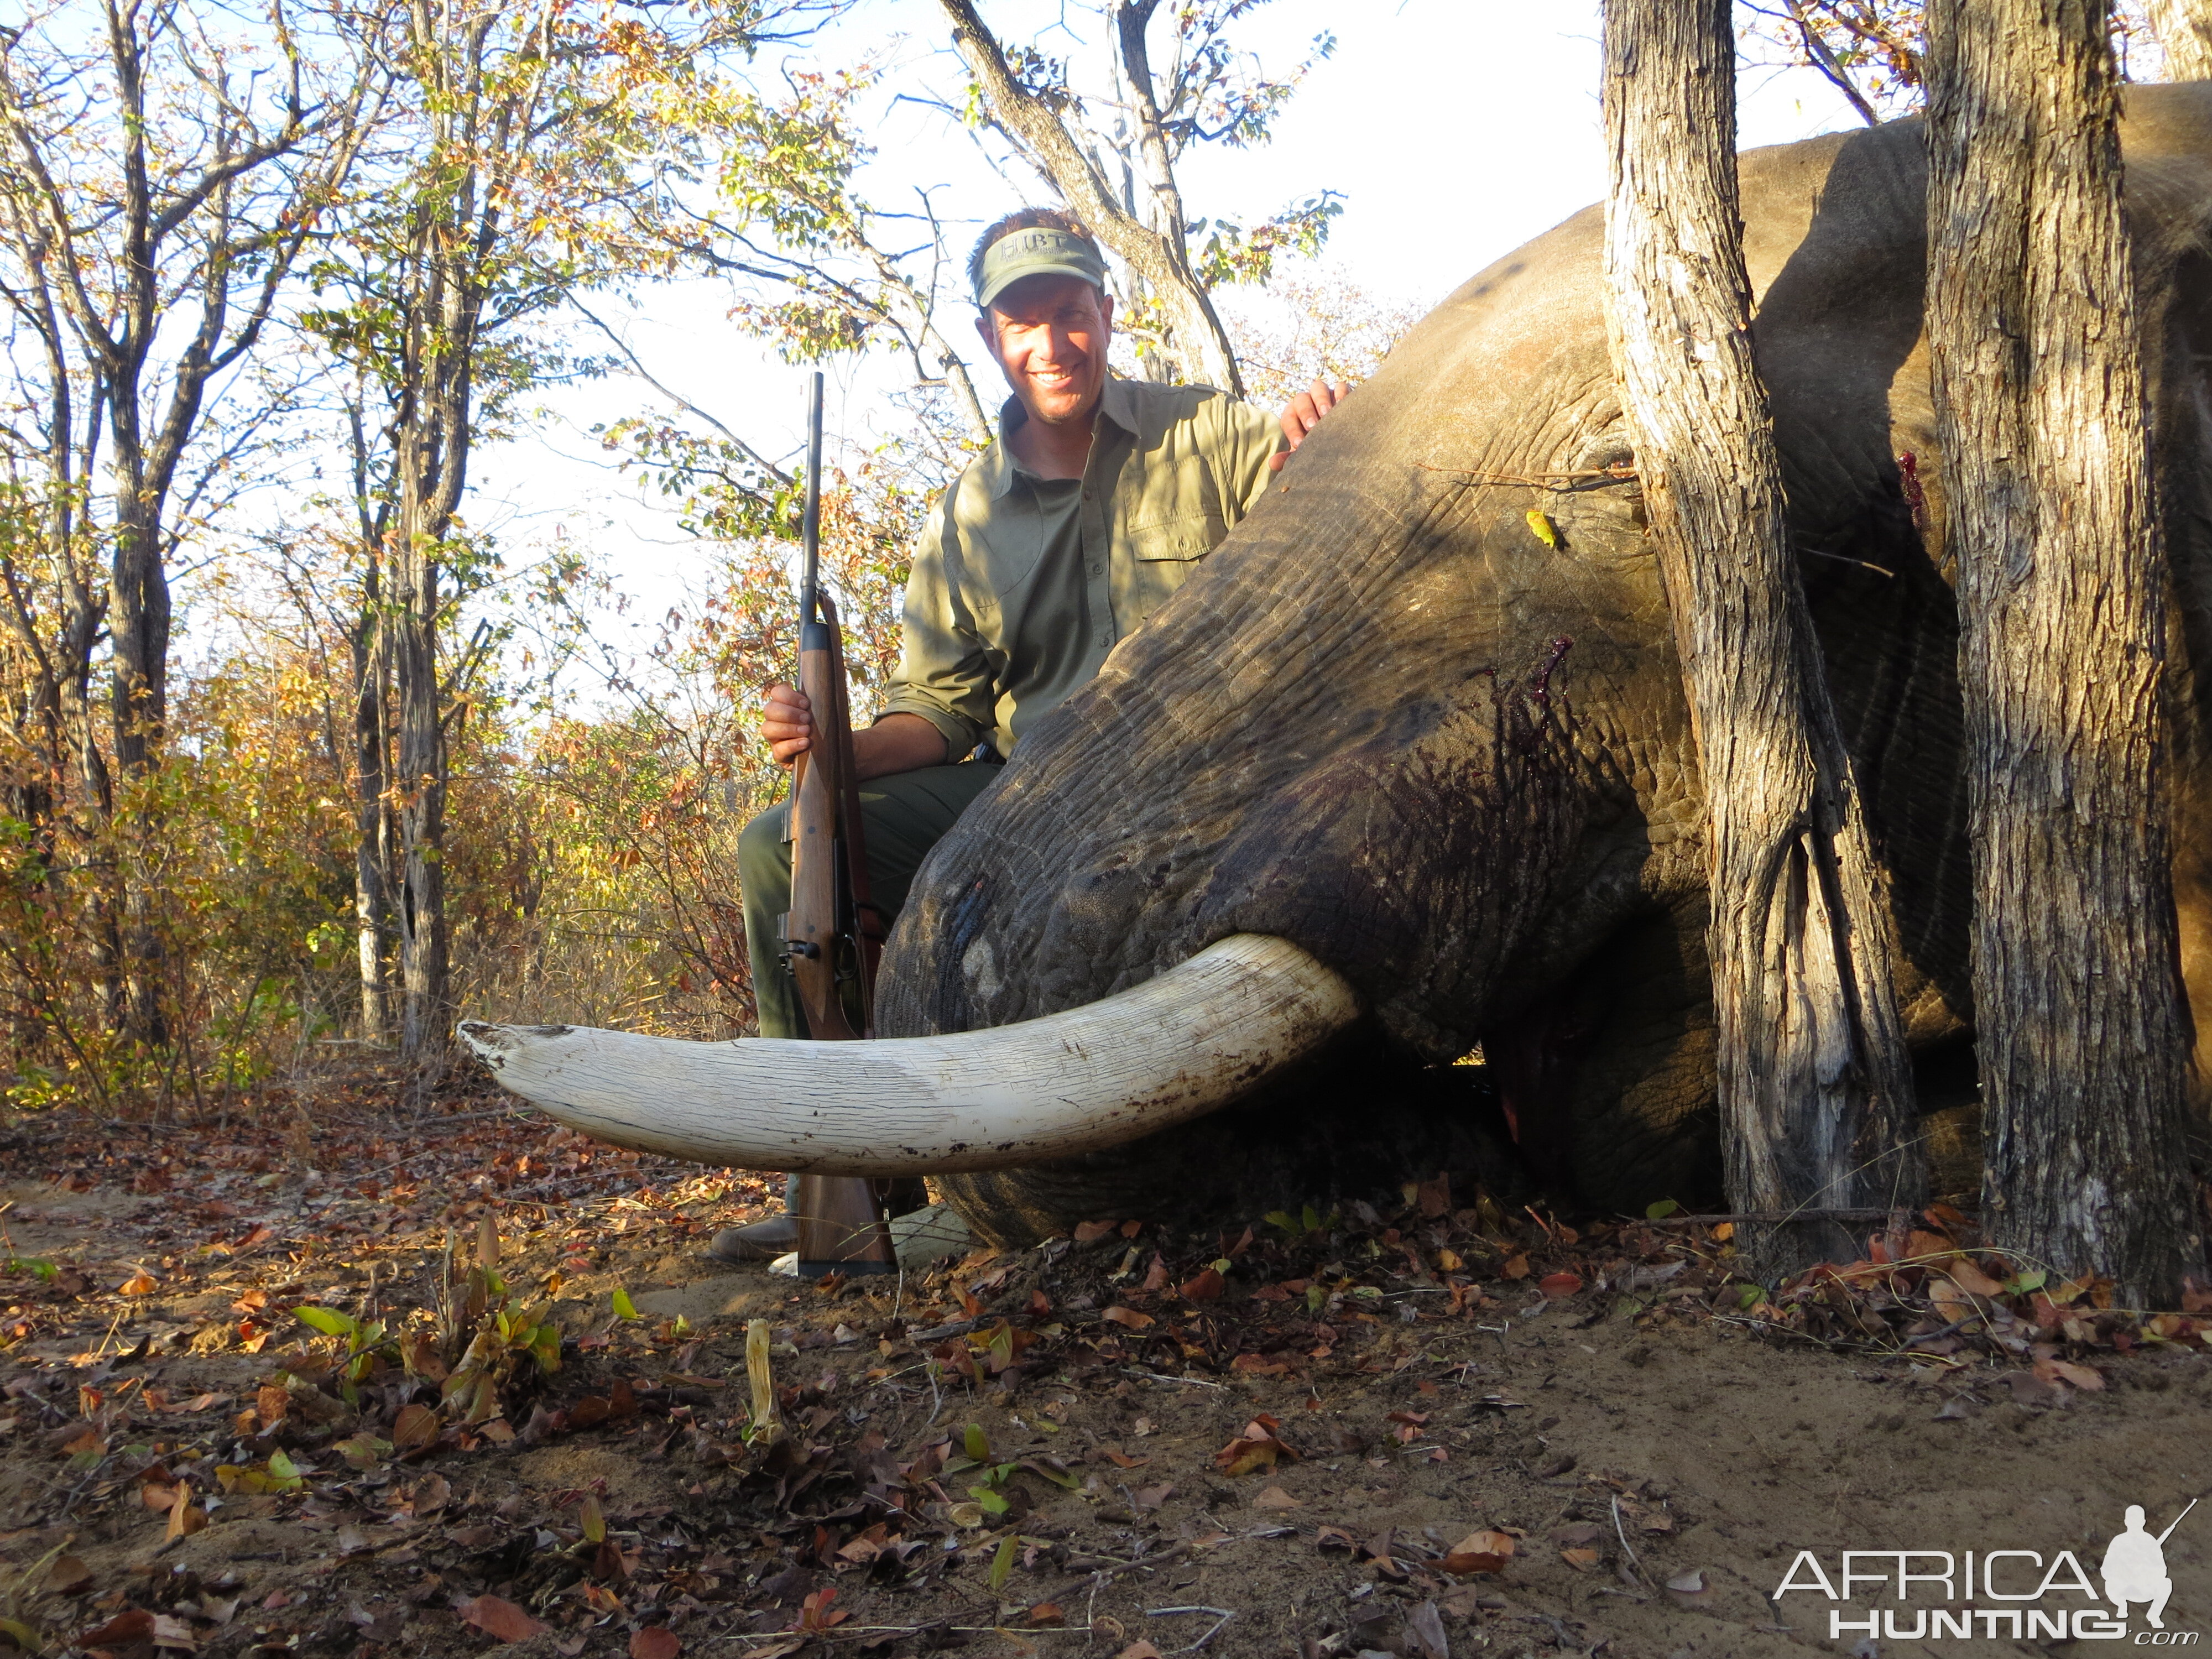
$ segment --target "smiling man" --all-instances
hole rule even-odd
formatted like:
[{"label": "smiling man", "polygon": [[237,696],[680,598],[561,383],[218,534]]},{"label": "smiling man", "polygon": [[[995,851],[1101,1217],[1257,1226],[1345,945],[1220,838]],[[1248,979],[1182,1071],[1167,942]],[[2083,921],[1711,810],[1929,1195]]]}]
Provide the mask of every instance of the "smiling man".
[{"label": "smiling man", "polygon": [[[870,885],[874,901],[896,915],[921,859],[990,782],[1027,727],[1096,675],[1114,645],[1151,617],[1264,492],[1270,476],[1345,392],[1317,380],[1274,418],[1213,388],[1127,380],[1108,369],[1114,310],[1101,252],[1078,220],[1058,210],[1024,209],[987,228],[968,264],[980,332],[1011,387],[996,441],[963,471],[931,514],[915,555],[904,604],[902,653],[875,725],[854,734]],[[742,894],[761,1036],[807,1035],[775,927],[790,900],[788,805],[780,805],[748,824],[739,846]],[[780,764],[789,766],[814,735],[806,700],[793,687],[778,684],[769,690],[761,732]],[[757,1260],[795,1248],[795,1224],[782,1216],[719,1235],[711,1249],[728,1260]]]}]

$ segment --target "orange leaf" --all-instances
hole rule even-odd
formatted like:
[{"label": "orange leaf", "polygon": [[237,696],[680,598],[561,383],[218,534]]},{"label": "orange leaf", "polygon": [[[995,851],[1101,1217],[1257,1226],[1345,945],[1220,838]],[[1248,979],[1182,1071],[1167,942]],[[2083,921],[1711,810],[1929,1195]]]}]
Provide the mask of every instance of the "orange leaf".
[{"label": "orange leaf", "polygon": [[1992,1297],[2001,1294],[2002,1287],[2000,1283],[1985,1273],[1969,1259],[1962,1259],[1948,1266],[1947,1271],[1960,1290],[1974,1296]]},{"label": "orange leaf", "polygon": [[1600,1560],[1600,1553],[1596,1548],[1578,1547],[1561,1550],[1562,1559],[1577,1571],[1586,1571]]},{"label": "orange leaf", "polygon": [[[2106,1385],[2100,1373],[2090,1367],[2072,1362],[2054,1359],[2046,1362],[2051,1370],[2059,1378],[2085,1391],[2100,1391]],[[2044,1367],[2039,1364],[2036,1369],[2039,1374]]]},{"label": "orange leaf", "polygon": [[1100,1316],[1103,1320],[1121,1325],[1134,1331],[1151,1327],[1155,1322],[1152,1316],[1117,1304],[1103,1310]]},{"label": "orange leaf", "polygon": [[1519,1279],[1527,1278],[1531,1271],[1526,1253],[1517,1253],[1505,1262],[1501,1269],[1502,1276],[1510,1279]]},{"label": "orange leaf", "polygon": [[1571,1296],[1581,1289],[1583,1281],[1580,1276],[1571,1272],[1564,1271],[1547,1275],[1539,1281],[1539,1287],[1547,1298],[1556,1299]]},{"label": "orange leaf", "polygon": [[1455,1576],[1501,1572],[1515,1553],[1516,1541],[1509,1534],[1486,1529],[1470,1534],[1453,1546],[1440,1565],[1445,1571]]},{"label": "orange leaf", "polygon": [[191,1504],[190,1483],[179,1483],[165,1532],[165,1542],[171,1542],[202,1529],[210,1523],[207,1513]]},{"label": "orange leaf", "polygon": [[523,1641],[543,1632],[547,1628],[520,1606],[489,1593],[459,1603],[457,1609],[462,1620],[503,1643]]},{"label": "orange leaf", "polygon": [[1185,1299],[1194,1302],[1202,1302],[1219,1299],[1223,1292],[1224,1282],[1221,1274],[1210,1266],[1181,1285],[1181,1294]]},{"label": "orange leaf", "polygon": [[1079,1224],[1073,1231],[1073,1240],[1079,1243],[1088,1243],[1118,1231],[1121,1223],[1109,1220]]},{"label": "orange leaf", "polygon": [[157,1288],[157,1281],[143,1269],[118,1287],[119,1293],[125,1296],[137,1297],[150,1294]]},{"label": "orange leaf", "polygon": [[682,1650],[681,1640],[665,1626],[647,1626],[632,1633],[629,1644],[629,1659],[676,1659]]},{"label": "orange leaf", "polygon": [[1045,1601],[1034,1605],[1027,1610],[1026,1622],[1032,1626],[1055,1626],[1065,1624],[1066,1616],[1063,1608],[1055,1601]]},{"label": "orange leaf", "polygon": [[436,1411],[420,1404],[410,1404],[402,1407],[395,1418],[392,1431],[392,1441],[401,1454],[426,1449],[435,1443],[440,1435],[441,1425]]},{"label": "orange leaf", "polygon": [[155,1628],[155,1615],[149,1611],[133,1608],[125,1612],[76,1638],[76,1644],[81,1648],[116,1647],[131,1643],[151,1639]]}]

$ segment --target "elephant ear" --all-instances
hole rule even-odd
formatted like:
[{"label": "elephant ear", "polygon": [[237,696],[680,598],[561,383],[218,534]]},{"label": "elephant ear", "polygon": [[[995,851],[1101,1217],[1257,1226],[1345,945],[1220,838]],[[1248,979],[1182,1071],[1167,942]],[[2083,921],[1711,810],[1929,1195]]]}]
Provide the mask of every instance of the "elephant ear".
[{"label": "elephant ear", "polygon": [[1429,700],[1401,710],[1383,732],[1300,777],[1256,807],[1225,847],[1196,905],[1201,938],[1247,931],[1283,937],[1344,969],[1390,1036],[1433,1061],[1462,1054],[1480,1035],[1467,1025],[1468,1011],[1488,1005],[1512,954],[1494,943],[1523,939],[1552,905],[1554,885],[1583,829],[1589,792],[1576,781],[1571,719],[1555,651],[1536,672],[1513,682],[1477,674],[1457,698]]}]

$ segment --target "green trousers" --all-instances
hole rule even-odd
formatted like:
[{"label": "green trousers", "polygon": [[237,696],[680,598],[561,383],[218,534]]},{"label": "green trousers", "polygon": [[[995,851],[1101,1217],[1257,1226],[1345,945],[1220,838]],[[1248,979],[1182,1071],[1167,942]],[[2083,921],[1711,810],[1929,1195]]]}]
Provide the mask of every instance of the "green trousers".
[{"label": "green trousers", "polygon": [[[862,785],[860,797],[871,899],[890,918],[899,913],[921,861],[972,801],[1001,774],[1000,765],[973,761],[884,776]],[[793,981],[782,957],[777,921],[790,908],[791,851],[788,800],[755,817],[740,834],[739,864],[743,909],[761,1036],[804,1038],[809,1035]]]}]

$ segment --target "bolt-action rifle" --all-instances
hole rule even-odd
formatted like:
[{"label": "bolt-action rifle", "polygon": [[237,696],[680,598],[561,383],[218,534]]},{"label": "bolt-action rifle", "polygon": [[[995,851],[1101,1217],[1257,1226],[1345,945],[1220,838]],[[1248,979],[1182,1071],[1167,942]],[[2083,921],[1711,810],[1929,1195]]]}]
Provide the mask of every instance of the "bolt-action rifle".
[{"label": "bolt-action rifle", "polygon": [[[811,380],[802,533],[804,574],[801,593],[798,681],[811,709],[814,738],[795,762],[789,823],[792,850],[791,906],[781,929],[785,962],[793,974],[810,1033],[817,1041],[857,1040],[872,1036],[874,981],[886,928],[869,894],[840,626],[835,605],[819,586],[819,524],[823,376],[817,371]],[[793,1175],[786,1206],[797,1222],[799,1267],[803,1276],[896,1272],[896,1264],[877,1183],[865,1178]]]}]

